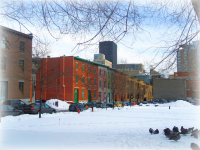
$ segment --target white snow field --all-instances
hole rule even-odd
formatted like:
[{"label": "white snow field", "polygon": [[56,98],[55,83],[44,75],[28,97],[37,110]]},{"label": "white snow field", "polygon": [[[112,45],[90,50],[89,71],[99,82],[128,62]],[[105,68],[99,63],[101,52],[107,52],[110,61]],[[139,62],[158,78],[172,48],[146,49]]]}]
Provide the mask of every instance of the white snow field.
[{"label": "white snow field", "polygon": [[[107,109],[99,109],[95,108],[93,112],[89,109],[78,114],[77,112],[63,112],[52,114],[42,114],[42,118],[39,118],[38,115],[30,115],[26,114],[18,116],[10,116],[2,117],[0,125],[1,132],[0,141],[0,149],[3,150],[147,150],[191,150],[190,145],[192,142],[200,145],[200,139],[195,138],[189,134],[185,135],[181,135],[181,139],[177,141],[169,140],[163,133],[163,129],[168,128],[172,129],[175,125],[180,129],[182,125],[185,128],[193,127],[196,129],[200,129],[200,106],[194,106],[187,102],[180,100],[179,101],[166,104],[161,104],[156,108],[152,103],[149,107],[145,105],[141,106],[132,106],[134,107],[127,106],[123,108]],[[149,134],[149,128],[158,129],[160,134]]]}]

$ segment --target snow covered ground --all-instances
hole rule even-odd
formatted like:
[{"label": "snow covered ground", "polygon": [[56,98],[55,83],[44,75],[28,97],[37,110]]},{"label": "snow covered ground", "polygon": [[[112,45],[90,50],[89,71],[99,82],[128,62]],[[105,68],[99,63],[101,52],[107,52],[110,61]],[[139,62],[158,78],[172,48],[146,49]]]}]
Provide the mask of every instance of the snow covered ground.
[{"label": "snow covered ground", "polygon": [[[4,150],[69,150],[115,150],[122,149],[144,150],[148,149],[153,150],[191,150],[190,145],[192,142],[200,145],[200,139],[197,139],[189,135],[181,135],[181,139],[177,141],[168,140],[163,133],[163,129],[167,127],[171,129],[175,126],[180,127],[182,126],[186,128],[193,127],[200,129],[200,123],[199,119],[200,115],[200,106],[196,106],[192,105],[187,102],[179,100],[179,101],[166,104],[161,104],[156,108],[152,103],[149,107],[145,105],[141,106],[125,107],[120,109],[116,108],[114,110],[111,108],[107,109],[99,109],[95,108],[93,112],[89,109],[78,114],[77,112],[62,112],[54,114],[42,114],[42,118],[38,118],[38,115],[29,115],[27,114],[19,116],[9,116],[1,118],[0,129],[1,129],[0,144],[0,149]],[[151,135],[149,132],[149,128],[158,129],[161,133]]]}]

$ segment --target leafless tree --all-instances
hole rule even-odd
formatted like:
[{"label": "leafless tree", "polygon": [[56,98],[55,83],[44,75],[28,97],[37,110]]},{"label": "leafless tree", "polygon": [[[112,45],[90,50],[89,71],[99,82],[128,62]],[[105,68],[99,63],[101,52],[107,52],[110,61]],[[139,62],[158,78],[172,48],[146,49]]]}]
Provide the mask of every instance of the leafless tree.
[{"label": "leafless tree", "polygon": [[[196,39],[199,32],[199,21],[198,23],[199,12],[196,6],[197,0],[185,1],[187,0],[181,1],[167,0],[159,1],[155,0],[149,1],[135,1],[131,0],[125,1],[72,1],[66,0],[54,1],[56,0],[48,1],[9,1],[3,0],[1,7],[2,12],[0,14],[2,21],[15,22],[30,31],[32,27],[38,28],[42,31],[47,30],[48,32],[54,39],[59,40],[64,35],[69,35],[77,41],[77,46],[71,51],[75,50],[79,53],[81,45],[85,49],[96,44],[100,41],[107,40],[111,40],[117,43],[123,44],[130,48],[138,37],[138,34],[149,34],[148,27],[158,30],[162,29],[159,37],[156,37],[160,40],[157,44],[158,46],[147,49],[148,52],[151,49],[155,56],[161,57],[161,60],[156,61],[153,65],[154,70],[161,64],[168,64],[163,68],[166,70],[174,66],[176,62],[176,53],[179,47],[179,45],[186,44]],[[131,38],[132,39],[131,44],[127,44],[127,38]]]}]

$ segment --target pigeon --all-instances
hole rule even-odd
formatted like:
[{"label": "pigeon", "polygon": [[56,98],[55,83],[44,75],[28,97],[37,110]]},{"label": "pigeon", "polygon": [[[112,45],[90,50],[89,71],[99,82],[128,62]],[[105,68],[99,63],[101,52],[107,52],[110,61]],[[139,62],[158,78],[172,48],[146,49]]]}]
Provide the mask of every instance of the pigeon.
[{"label": "pigeon", "polygon": [[182,127],[184,126],[181,126],[181,133],[179,134],[185,134],[183,135],[190,133],[187,131],[189,130]]},{"label": "pigeon", "polygon": [[199,131],[200,130],[197,129],[193,130],[191,136],[193,136],[198,139],[199,135]]},{"label": "pigeon", "polygon": [[178,127],[174,126],[173,128],[173,132],[179,132],[179,131]]},{"label": "pigeon", "polygon": [[152,133],[157,134],[159,133],[159,130],[157,129]]},{"label": "pigeon", "polygon": [[165,130],[164,128],[164,132],[167,138],[168,136],[169,140],[175,140],[176,141],[180,139],[181,137],[179,134],[179,132],[174,132],[169,129],[169,128],[166,128]]},{"label": "pigeon", "polygon": [[179,133],[175,132],[173,132],[171,138],[172,139],[175,141],[178,141],[181,137]]},{"label": "pigeon", "polygon": [[151,129],[150,127],[149,131],[152,135],[154,131],[152,128]]},{"label": "pigeon", "polygon": [[195,143],[191,143],[191,144],[190,146],[192,150],[200,150],[199,146]]},{"label": "pigeon", "polygon": [[193,132],[194,128],[193,126],[192,128],[188,128],[188,132],[190,133]]},{"label": "pigeon", "polygon": [[169,136],[172,132],[169,128],[165,128],[167,129],[164,129],[164,133],[166,137],[170,137]]}]

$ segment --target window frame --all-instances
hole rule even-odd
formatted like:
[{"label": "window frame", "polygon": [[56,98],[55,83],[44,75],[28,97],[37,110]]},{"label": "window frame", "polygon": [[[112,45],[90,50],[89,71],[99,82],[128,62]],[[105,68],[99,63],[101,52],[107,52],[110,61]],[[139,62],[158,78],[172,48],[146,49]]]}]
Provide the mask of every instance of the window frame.
[{"label": "window frame", "polygon": [[[24,72],[24,63],[25,65],[24,61],[25,63],[24,59],[19,59],[19,66]],[[22,64],[20,63],[23,62]]]},{"label": "window frame", "polygon": [[6,63],[7,57],[5,56],[1,56],[1,69],[0,67],[1,71],[6,71]]},{"label": "window frame", "polygon": [[19,83],[19,89],[23,94],[24,92],[24,82],[22,81],[18,81]]},{"label": "window frame", "polygon": [[24,53],[25,51],[25,41],[22,41],[21,39],[20,43],[20,47],[19,50],[20,48],[20,53]]},{"label": "window frame", "polygon": [[6,50],[7,48],[7,37],[3,36],[2,35],[1,42],[1,49],[2,49]]},{"label": "window frame", "polygon": [[85,76],[83,74],[82,79],[82,84],[85,84]]},{"label": "window frame", "polygon": [[76,70],[78,70],[78,62],[76,62]]},{"label": "window frame", "polygon": [[85,72],[85,64],[82,64],[82,71]]},{"label": "window frame", "polygon": [[75,78],[75,83],[78,84],[78,75],[76,73]]},{"label": "window frame", "polygon": [[85,96],[85,90],[86,89],[82,88],[82,98],[86,97]]}]

